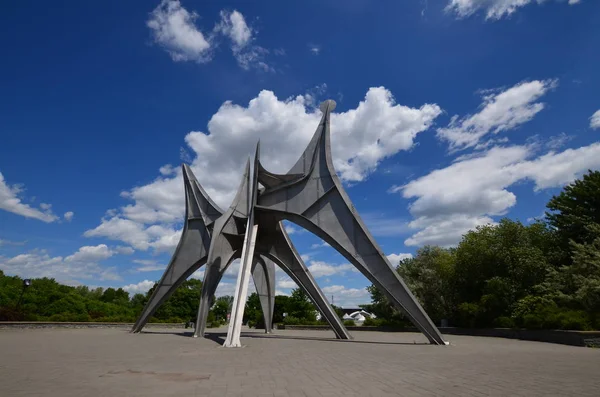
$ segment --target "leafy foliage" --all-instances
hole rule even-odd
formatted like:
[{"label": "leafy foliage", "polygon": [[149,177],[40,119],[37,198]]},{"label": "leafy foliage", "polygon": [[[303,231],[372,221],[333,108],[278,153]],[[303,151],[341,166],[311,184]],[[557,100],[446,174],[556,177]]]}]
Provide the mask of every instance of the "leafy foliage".
[{"label": "leafy foliage", "polygon": [[[593,225],[600,225],[600,171],[590,171],[581,178],[564,187],[560,194],[556,195],[548,202],[547,207],[550,211],[545,213],[549,224],[556,229],[559,240],[565,253],[569,254],[571,241],[578,244],[586,244],[591,243],[599,236]],[[567,262],[570,256],[566,255]]]},{"label": "leafy foliage", "polygon": [[[314,325],[319,324],[316,319],[316,309],[305,292],[299,288],[292,290],[290,297],[278,295],[275,298],[274,316],[273,317],[274,323],[282,323],[288,325]],[[258,295],[254,293],[249,296],[246,304],[244,314],[244,322],[253,327],[260,328],[264,328],[264,318]]]},{"label": "leafy foliage", "polygon": [[243,322],[249,325],[249,326],[263,329],[265,328],[263,312],[260,303],[260,299],[258,294],[255,292],[249,296],[245,306],[244,313],[244,317]]},{"label": "leafy foliage", "polygon": [[[134,322],[153,292],[155,286],[146,294],[136,294],[130,298],[128,293],[121,288],[102,288],[90,289],[86,286],[73,287],[59,284],[54,279],[44,278],[32,280],[31,286],[23,291],[23,280],[18,277],[5,276],[0,270],[0,321],[16,321],[20,320],[35,321],[65,321],[128,322]],[[195,318],[197,312],[202,283],[198,280],[191,279],[184,282],[166,302],[161,306],[150,320],[152,322],[185,322]]]},{"label": "leafy foliage", "polygon": [[228,314],[230,313],[233,302],[233,296],[223,296],[216,299],[215,303],[212,308],[212,312],[213,312],[217,321],[227,322],[228,318]]},{"label": "leafy foliage", "polygon": [[456,299],[456,289],[454,286],[454,276],[456,265],[454,251],[438,247],[427,246],[420,249],[414,258],[408,258],[401,261],[397,269],[402,278],[407,282],[408,286],[413,293],[420,297],[421,303],[424,308],[434,321],[438,321],[444,318],[448,318],[452,311],[453,306]]}]

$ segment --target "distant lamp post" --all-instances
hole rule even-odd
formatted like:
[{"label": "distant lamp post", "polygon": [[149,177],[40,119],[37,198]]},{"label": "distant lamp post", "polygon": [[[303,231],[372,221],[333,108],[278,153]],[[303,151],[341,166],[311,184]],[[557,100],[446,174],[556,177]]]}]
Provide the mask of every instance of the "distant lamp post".
[{"label": "distant lamp post", "polygon": [[19,299],[17,304],[16,311],[17,313],[21,314],[20,309],[23,298],[25,291],[31,284],[31,279],[24,279],[22,285],[22,291]]}]

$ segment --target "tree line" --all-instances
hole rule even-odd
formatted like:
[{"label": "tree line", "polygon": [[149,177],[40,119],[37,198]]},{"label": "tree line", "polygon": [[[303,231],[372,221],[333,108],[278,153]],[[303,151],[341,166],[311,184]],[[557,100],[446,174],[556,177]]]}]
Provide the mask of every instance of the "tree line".
[{"label": "tree line", "polygon": [[[32,279],[29,287],[24,288],[22,279],[16,276],[10,277],[0,271],[0,321],[50,321],[83,322],[93,321],[102,322],[134,322],[141,312],[151,295],[156,285],[145,294],[137,293],[132,296],[121,288],[97,288],[91,289],[86,286],[71,286],[63,285],[50,278]],[[185,322],[196,316],[198,308],[198,300],[201,292],[202,282],[196,279],[188,279],[173,294],[156,312],[150,322]]]},{"label": "tree line", "polygon": [[[600,171],[590,171],[580,179],[566,186],[548,202],[545,218],[526,225],[509,219],[503,219],[496,225],[481,226],[466,234],[455,248],[428,246],[419,249],[414,257],[400,261],[397,270],[435,323],[439,324],[445,319],[449,325],[461,327],[520,327],[534,329],[600,329]],[[121,288],[90,288],[86,286],[66,286],[48,278],[33,279],[30,286],[24,290],[22,278],[7,276],[0,270],[0,320],[134,322],[153,292],[156,285],[145,294],[130,295]],[[196,318],[202,285],[201,280],[189,279],[158,309],[150,321],[178,323],[188,322]],[[274,323],[297,324],[317,324],[315,307],[302,289],[294,289],[290,296],[275,296]],[[361,307],[376,315],[377,319],[367,319],[364,325],[380,325],[403,326],[410,324],[374,286],[369,286],[372,303]],[[207,324],[217,326],[227,321],[233,297],[213,298]],[[246,303],[244,322],[251,326],[265,327],[258,295],[253,292]],[[341,318],[341,309],[335,308]]]},{"label": "tree line", "polygon": [[[0,321],[47,321],[70,322],[135,322],[154,291],[156,284],[145,294],[138,293],[131,296],[121,288],[99,288],[91,289],[86,286],[71,286],[63,285],[50,278],[31,279],[29,287],[23,288],[23,279],[17,276],[7,276],[0,270]],[[196,319],[202,287],[202,281],[195,279],[188,279],[158,309],[149,322],[176,323],[187,323]],[[305,293],[299,289],[294,289],[290,296],[275,296],[274,321],[289,324],[303,324],[316,323],[316,310]],[[213,297],[207,320],[208,326],[219,326],[227,323],[233,299],[230,295],[217,298]],[[254,327],[264,328],[264,320],[258,294],[252,293],[247,302],[243,321]]]}]

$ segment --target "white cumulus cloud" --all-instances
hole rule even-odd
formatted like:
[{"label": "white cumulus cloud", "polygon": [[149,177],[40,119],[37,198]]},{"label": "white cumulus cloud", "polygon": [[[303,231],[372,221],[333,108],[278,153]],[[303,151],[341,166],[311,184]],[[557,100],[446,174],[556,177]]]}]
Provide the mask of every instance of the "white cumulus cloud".
[{"label": "white cumulus cloud", "polygon": [[366,289],[367,288],[358,289],[360,288],[350,288],[340,285],[332,285],[321,288],[329,300],[333,295],[334,304],[341,307],[350,308],[357,307],[361,304],[367,304],[371,302],[370,295]]},{"label": "white cumulus cloud", "polygon": [[134,259],[132,262],[136,264],[143,265],[135,268],[136,271],[141,272],[158,271],[162,271],[166,269],[166,265],[158,263],[156,260],[140,259]]},{"label": "white cumulus cloud", "polygon": [[257,68],[267,72],[274,70],[264,61],[264,57],[270,52],[268,50],[260,46],[252,44],[254,31],[247,23],[243,14],[236,10],[230,12],[226,11],[221,11],[221,21],[215,26],[215,31],[224,35],[230,39],[232,52],[240,67],[246,70],[253,68]]},{"label": "white cumulus cloud", "polygon": [[93,229],[87,230],[84,234],[85,237],[105,237],[114,240],[122,241],[130,245],[136,249],[144,251],[152,248],[157,252],[168,251],[172,250],[176,246],[181,234],[181,229],[177,230],[168,226],[158,225],[147,226],[143,222],[126,219],[117,216],[110,218],[104,218],[99,226]]},{"label": "white cumulus cloud", "polygon": [[600,110],[597,110],[590,118],[590,126],[592,129],[596,129],[600,128]]},{"label": "white cumulus cloud", "polygon": [[19,196],[23,193],[24,189],[21,185],[10,185],[6,182],[2,173],[0,171],[0,208],[9,212],[29,218],[37,219],[49,223],[60,219],[52,212],[50,204],[40,203],[40,209],[35,208],[23,202]]},{"label": "white cumulus cloud", "polygon": [[[174,61],[191,61],[199,63],[205,63],[212,60],[214,50],[218,47],[220,37],[225,37],[231,41],[231,50],[239,65],[244,69],[257,68],[264,71],[274,71],[263,59],[270,51],[253,43],[255,32],[247,23],[243,14],[236,10],[231,11],[221,10],[220,19],[208,33],[203,33],[201,29],[197,26],[198,14],[185,9],[178,0],[163,0],[151,13],[146,25],[150,28],[155,43],[167,51]],[[170,170],[165,167],[161,172]]]},{"label": "white cumulus cloud", "polygon": [[358,270],[351,264],[334,265],[326,262],[320,261],[311,261],[308,269],[313,276],[313,277],[318,278],[328,276],[338,275],[342,275],[348,272],[358,272]]},{"label": "white cumulus cloud", "polygon": [[130,255],[134,253],[136,251],[132,248],[127,246],[118,246],[114,248],[115,253],[125,255]]},{"label": "white cumulus cloud", "polygon": [[517,198],[508,188],[520,181],[532,181],[536,191],[554,187],[559,187],[571,182],[589,169],[600,169],[600,143],[596,143],[575,149],[567,149],[561,152],[552,151],[536,157],[536,145],[522,146],[496,147],[475,156],[461,157],[448,167],[436,170],[405,185],[393,187],[391,192],[401,192],[406,199],[415,199],[408,208],[415,219],[408,225],[413,229],[419,230],[404,242],[408,246],[431,244],[446,246],[456,245],[463,233],[477,226],[493,222],[491,216],[503,215],[516,204]]},{"label": "white cumulus cloud", "polygon": [[[484,12],[487,20],[498,20],[503,17],[507,17],[515,13],[518,9],[531,4],[541,4],[545,2],[545,0],[450,0],[446,8],[447,11],[456,13],[455,14],[460,18],[468,17],[480,11]],[[580,0],[568,0],[568,5],[574,5],[580,3]],[[563,2],[566,0],[557,0]]]},{"label": "white cumulus cloud", "polygon": [[545,107],[538,99],[557,85],[556,80],[535,80],[528,82],[522,82],[504,91],[491,93],[487,91],[483,98],[481,109],[478,113],[461,118],[455,115],[447,127],[438,129],[437,134],[439,138],[448,142],[452,151],[459,150],[476,146],[482,138],[489,134],[498,134],[499,132],[511,130],[529,121]]},{"label": "white cumulus cloud", "polygon": [[398,265],[400,261],[414,257],[413,256],[413,255],[409,253],[403,253],[397,254],[393,253],[388,255],[387,254],[387,258],[392,265],[394,267]]},{"label": "white cumulus cloud", "polygon": [[174,61],[193,61],[201,63],[210,61],[211,57],[211,45],[210,41],[198,28],[195,23],[198,16],[195,12],[190,13],[184,8],[178,0],[164,0],[152,11],[150,19],[147,22],[147,26],[151,29],[155,42],[164,48],[170,55]]},{"label": "white cumulus cloud", "polygon": [[137,283],[123,286],[122,289],[129,293],[131,297],[132,296],[139,293],[144,294],[145,294],[154,286],[155,282],[153,281],[148,280],[144,280]]},{"label": "white cumulus cloud", "polygon": [[277,280],[276,286],[277,288],[288,289],[297,288],[297,285],[293,280],[286,276],[286,277],[279,280]]},{"label": "white cumulus cloud", "polygon": [[115,253],[105,245],[101,244],[97,246],[84,246],[74,253],[66,257],[58,256],[51,257],[45,250],[33,250],[27,253],[10,258],[0,256],[0,269],[10,274],[18,275],[22,277],[37,278],[46,277],[53,278],[60,282],[65,282],[71,284],[76,280],[122,280],[114,267],[104,267],[100,265],[100,262],[111,257]]},{"label": "white cumulus cloud", "polygon": [[96,246],[86,246],[80,247],[78,251],[71,255],[66,257],[64,261],[68,262],[80,263],[85,262],[95,262],[107,259],[115,253],[107,247],[104,243]]},{"label": "white cumulus cloud", "polygon": [[322,248],[330,247],[330,245],[326,242],[322,242],[320,243],[316,243],[311,245],[311,249],[315,249]]},{"label": "white cumulus cloud", "polygon": [[243,15],[235,9],[233,12],[221,11],[221,22],[216,29],[218,30],[230,38],[233,44],[239,48],[245,47],[250,41],[252,37],[252,29],[247,24]]}]

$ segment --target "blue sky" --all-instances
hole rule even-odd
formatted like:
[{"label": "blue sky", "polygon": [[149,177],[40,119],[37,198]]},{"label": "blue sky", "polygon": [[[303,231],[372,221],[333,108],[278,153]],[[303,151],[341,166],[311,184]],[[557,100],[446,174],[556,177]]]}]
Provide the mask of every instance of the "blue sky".
[{"label": "blue sky", "polygon": [[[369,2],[364,0],[284,2],[184,1],[151,2],[64,2],[61,7],[46,2],[20,1],[1,5],[0,120],[0,270],[25,277],[52,277],[69,284],[124,287],[131,292],[144,292],[160,277],[180,234],[184,205],[179,164],[189,162],[204,187],[222,207],[228,206],[256,141],[261,138],[263,160],[270,170],[285,172],[301,152],[319,122],[318,102],[331,97],[338,105],[331,121],[334,164],[359,212],[392,262],[426,244],[455,245],[466,230],[507,216],[525,222],[542,215],[546,201],[561,188],[588,169],[600,169],[600,2],[589,0],[430,0]],[[327,295],[346,307],[368,302],[367,281],[340,256],[314,236],[291,225],[292,238]],[[231,293],[235,282],[234,267],[224,279],[218,294]],[[288,294],[293,283],[278,273],[278,292]]]}]

